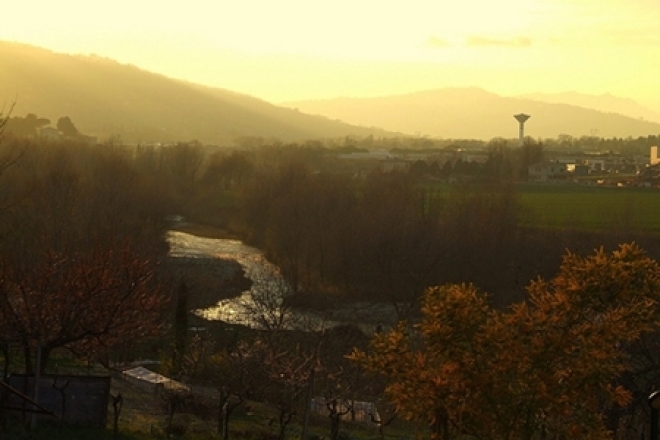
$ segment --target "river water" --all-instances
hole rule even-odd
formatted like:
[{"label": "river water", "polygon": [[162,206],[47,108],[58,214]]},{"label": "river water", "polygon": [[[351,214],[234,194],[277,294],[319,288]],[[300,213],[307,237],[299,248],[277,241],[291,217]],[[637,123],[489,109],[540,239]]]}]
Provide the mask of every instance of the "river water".
[{"label": "river water", "polygon": [[234,260],[240,264],[246,275],[252,282],[251,289],[242,293],[239,297],[220,301],[215,307],[199,311],[199,314],[208,319],[215,319],[238,324],[254,324],[250,316],[252,297],[260,290],[260,285],[267,280],[271,282],[284,283],[277,268],[265,258],[262,251],[256,248],[246,245],[239,240],[229,239],[217,239],[202,237],[176,231],[170,231],[167,236],[170,247],[170,256],[183,258],[224,259]]},{"label": "river water", "polygon": [[349,323],[356,325],[368,333],[373,332],[376,327],[382,323],[392,323],[394,319],[394,309],[386,304],[366,303],[353,303],[328,311],[320,311],[293,309],[287,306],[286,297],[292,294],[292,289],[282,277],[278,268],[267,260],[261,250],[244,244],[240,240],[207,238],[177,231],[170,231],[167,236],[171,257],[232,259],[239,263],[252,283],[250,290],[245,291],[238,297],[220,301],[216,306],[208,309],[200,310],[198,314],[208,319],[220,320],[231,323],[247,325],[253,327],[299,329],[313,331]]}]

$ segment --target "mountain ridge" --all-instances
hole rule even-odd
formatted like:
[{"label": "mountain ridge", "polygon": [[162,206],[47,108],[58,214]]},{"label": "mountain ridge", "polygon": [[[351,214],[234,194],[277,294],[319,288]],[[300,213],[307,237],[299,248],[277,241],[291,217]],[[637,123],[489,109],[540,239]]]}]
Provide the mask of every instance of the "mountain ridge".
[{"label": "mountain ridge", "polygon": [[339,98],[327,100],[301,101],[282,103],[308,113],[334,118],[359,125],[384,127],[389,130],[432,137],[490,139],[497,137],[517,138],[518,124],[512,116],[518,113],[530,114],[531,118],[525,125],[527,135],[539,138],[554,138],[560,135],[612,137],[646,136],[660,133],[660,123],[636,118],[613,112],[586,108],[571,103],[549,102],[522,97],[507,97],[498,95],[479,87],[464,87],[460,88],[439,88],[405,94],[371,98]]},{"label": "mountain ridge", "polygon": [[6,60],[0,68],[0,102],[17,101],[12,115],[21,116],[29,112],[51,119],[68,115],[83,133],[103,138],[119,136],[126,142],[170,142],[196,140],[213,144],[230,144],[243,137],[260,137],[285,141],[351,136],[386,135],[385,131],[351,125],[277,106],[254,97],[218,88],[212,88],[171,78],[95,55],[77,55],[61,54],[33,46],[0,41],[0,59]]},{"label": "mountain ridge", "polygon": [[[496,137],[515,138],[518,134],[518,123],[511,117],[519,112],[533,116],[525,125],[527,135],[536,138],[554,138],[563,134],[572,136],[635,137],[660,133],[660,123],[651,120],[656,114],[631,100],[605,95],[595,96],[569,92],[562,94],[533,94],[514,97],[500,96],[481,87],[439,88],[404,94],[371,98],[337,98],[329,100],[297,101],[277,105],[252,96],[175,79],[97,55],[77,55],[63,54],[25,44],[0,41],[0,102],[5,110],[15,99],[14,116],[30,113],[53,120],[68,115],[80,131],[101,140],[117,136],[126,142],[171,142],[197,140],[207,144],[234,145],[243,138],[260,138],[290,142],[313,139],[373,136],[400,136],[405,135],[488,140]],[[639,114],[641,119],[620,114],[617,110]],[[595,106],[599,109],[590,109],[576,104]]]},{"label": "mountain ridge", "polygon": [[660,114],[641,104],[632,99],[616,96],[608,93],[597,95],[584,94],[576,91],[568,91],[559,93],[536,93],[519,95],[520,98],[552,103],[562,103],[596,110],[607,113],[617,113],[637,119],[645,119],[652,122],[656,122],[660,123]]}]

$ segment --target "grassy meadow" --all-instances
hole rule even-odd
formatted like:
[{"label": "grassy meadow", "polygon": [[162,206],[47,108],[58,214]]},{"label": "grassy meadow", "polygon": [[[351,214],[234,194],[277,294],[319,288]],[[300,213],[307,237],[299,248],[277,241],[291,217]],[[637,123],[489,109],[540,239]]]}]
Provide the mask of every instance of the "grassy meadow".
[{"label": "grassy meadow", "polygon": [[569,228],[593,230],[618,230],[660,233],[660,191],[652,188],[605,187],[577,185],[520,184],[519,189],[520,202],[523,208],[523,222],[530,225],[553,228]]}]

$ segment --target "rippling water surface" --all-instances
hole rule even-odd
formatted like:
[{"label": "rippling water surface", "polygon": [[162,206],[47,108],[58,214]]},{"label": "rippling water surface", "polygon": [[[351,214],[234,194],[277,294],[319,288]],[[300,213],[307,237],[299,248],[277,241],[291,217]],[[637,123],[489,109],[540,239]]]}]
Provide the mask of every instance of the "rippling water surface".
[{"label": "rippling water surface", "polygon": [[382,320],[390,321],[391,308],[384,304],[354,304],[340,310],[334,310],[324,316],[316,312],[286,309],[282,298],[291,293],[291,289],[281,275],[278,268],[267,260],[262,251],[257,248],[246,245],[239,240],[205,238],[177,231],[170,231],[167,238],[170,245],[170,255],[174,257],[191,258],[213,258],[232,259],[238,262],[243,268],[247,277],[252,281],[252,288],[238,297],[220,301],[215,307],[199,311],[200,315],[210,319],[218,319],[228,322],[262,327],[279,326],[312,329],[325,328],[348,322],[356,323],[366,331],[370,331]]},{"label": "rippling water surface", "polygon": [[263,284],[282,283],[283,281],[278,269],[265,258],[262,251],[254,247],[246,245],[239,240],[229,239],[217,239],[202,237],[171,230],[168,234],[168,241],[170,245],[170,255],[174,257],[199,258],[219,258],[236,260],[243,268],[246,275],[253,283],[251,290],[246,291],[239,297],[220,301],[216,307],[200,311],[200,314],[209,319],[219,319],[228,322],[246,324],[254,324],[251,316],[255,311],[254,297],[263,289]]}]

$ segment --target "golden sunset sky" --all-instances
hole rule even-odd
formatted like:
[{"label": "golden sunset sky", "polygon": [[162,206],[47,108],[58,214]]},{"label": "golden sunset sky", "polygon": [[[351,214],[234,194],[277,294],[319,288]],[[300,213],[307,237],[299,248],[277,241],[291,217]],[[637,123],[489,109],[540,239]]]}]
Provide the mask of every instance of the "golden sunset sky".
[{"label": "golden sunset sky", "polygon": [[383,96],[444,87],[476,86],[507,96],[526,93],[575,91],[592,94],[612,93],[660,109],[660,3],[656,0],[231,0],[158,0],[23,0],[4,3],[0,17],[0,40],[25,43],[64,53],[98,55],[172,77],[248,94],[276,103],[293,100],[339,97]]}]

